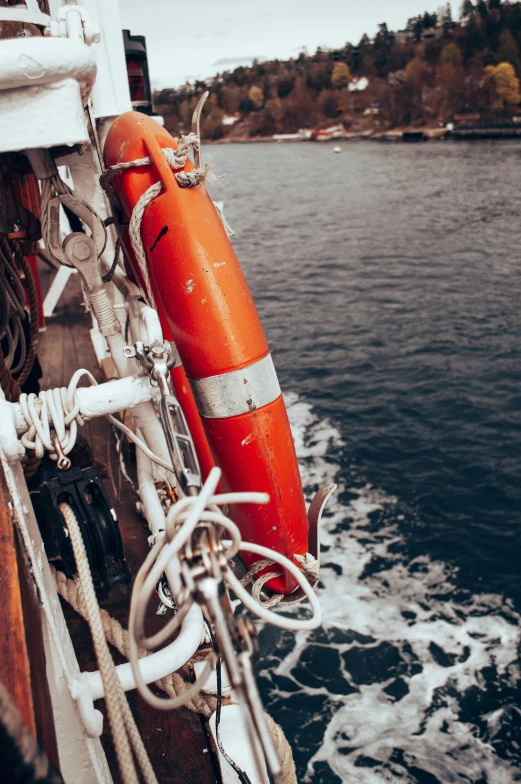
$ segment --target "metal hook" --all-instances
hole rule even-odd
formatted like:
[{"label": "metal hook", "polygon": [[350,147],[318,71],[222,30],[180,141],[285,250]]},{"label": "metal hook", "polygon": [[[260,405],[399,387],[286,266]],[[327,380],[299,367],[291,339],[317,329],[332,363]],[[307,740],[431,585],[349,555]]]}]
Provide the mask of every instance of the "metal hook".
[{"label": "metal hook", "polygon": [[205,91],[199,100],[194,111],[192,118],[192,133],[196,134],[199,140],[198,146],[194,148],[194,162],[195,168],[199,169],[201,167],[202,159],[200,131],[200,119],[203,107],[209,95],[209,91]]},{"label": "metal hook", "polygon": [[57,434],[52,439],[55,450],[57,457],[57,465],[60,470],[68,470],[71,466],[71,461],[65,454],[63,450]]}]

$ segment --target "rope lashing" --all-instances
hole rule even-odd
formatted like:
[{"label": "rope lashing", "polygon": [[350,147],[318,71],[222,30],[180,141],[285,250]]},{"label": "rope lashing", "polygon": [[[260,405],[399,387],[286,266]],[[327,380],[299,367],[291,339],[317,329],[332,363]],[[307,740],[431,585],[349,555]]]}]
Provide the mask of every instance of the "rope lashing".
[{"label": "rope lashing", "polygon": [[[163,184],[159,181],[148,188],[139,199],[133,210],[129,226],[129,235],[133,251],[139,266],[139,270],[143,281],[145,293],[150,303],[154,305],[154,299],[151,287],[146,256],[141,236],[141,225],[144,212],[149,203],[160,194],[163,189]],[[186,136],[182,136],[177,149],[163,148],[165,158],[174,173],[176,181],[181,188],[191,188],[206,182],[209,175],[209,169],[208,165],[188,171],[177,171],[185,167],[190,149],[198,149],[200,145],[199,137],[195,133],[191,133]],[[119,200],[111,182],[115,175],[126,170],[151,165],[152,159],[148,156],[143,158],[116,164],[107,169],[100,177],[100,183],[113,205],[119,205]]]},{"label": "rope lashing", "polygon": [[[51,459],[56,460],[62,459],[72,451],[77,437],[77,426],[83,426],[84,420],[80,412],[80,406],[76,392],[80,380],[85,376],[92,386],[98,384],[91,372],[85,369],[78,369],[74,374],[68,386],[40,392],[39,397],[32,393],[28,395],[22,394],[19,399],[20,407],[28,429],[19,438],[24,447],[35,451],[38,457],[43,457],[46,449],[50,454]],[[106,418],[115,427],[126,435],[148,458],[168,471],[172,471],[172,465],[165,461],[149,448],[147,444],[130,429],[111,414],[106,414]]]},{"label": "rope lashing", "polygon": [[[45,450],[49,451],[51,459],[59,460],[59,450],[65,455],[69,454],[75,445],[77,434],[77,427],[84,424],[80,411],[79,403],[76,394],[76,389],[82,377],[87,376],[92,383],[97,383],[91,373],[84,369],[79,369],[73,376],[68,387],[57,388],[40,392],[38,397],[34,393],[20,395],[19,403],[28,429],[21,437],[21,444],[28,449],[34,449],[38,457],[43,457]],[[51,434],[53,429],[59,445],[59,449]]]},{"label": "rope lashing", "polygon": [[[239,582],[244,587],[252,583],[252,596],[260,605],[267,608],[275,606],[284,600],[286,604],[292,604],[291,596],[286,596],[282,594],[274,594],[268,597],[263,592],[264,586],[272,579],[283,576],[281,570],[268,572],[255,579],[256,575],[266,568],[276,565],[276,561],[266,558],[256,562]],[[308,553],[302,555],[295,555],[295,559],[304,575],[307,577],[313,587],[318,581],[320,573],[320,563],[312,554]],[[302,599],[300,598],[294,602],[297,603]]]},{"label": "rope lashing", "polygon": [[[187,188],[194,187],[200,184],[204,184],[208,177],[209,171],[209,165],[189,171],[176,171],[185,167],[190,150],[200,148],[200,138],[194,133],[190,133],[186,136],[181,136],[177,149],[169,148],[162,148],[165,158],[175,174],[176,179],[180,187]],[[111,202],[119,204],[119,200],[111,184],[113,177],[122,171],[150,165],[153,161],[149,156],[113,165],[104,171],[100,178],[100,183],[102,187],[109,195]]]}]

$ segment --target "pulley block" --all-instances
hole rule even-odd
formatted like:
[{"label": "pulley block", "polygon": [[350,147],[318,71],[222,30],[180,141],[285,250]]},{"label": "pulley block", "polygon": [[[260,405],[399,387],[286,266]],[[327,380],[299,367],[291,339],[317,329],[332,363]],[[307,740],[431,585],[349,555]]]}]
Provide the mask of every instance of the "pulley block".
[{"label": "pulley block", "polygon": [[40,472],[41,481],[37,487],[31,491],[31,498],[49,560],[69,578],[73,578],[77,573],[75,560],[66,525],[59,508],[60,503],[68,503],[75,513],[84,541],[96,591],[100,599],[105,599],[110,591],[117,585],[130,582],[131,576],[125,561],[117,517],[107,497],[99,471],[96,467],[78,468],[73,467],[66,471],[59,471],[55,463],[51,465],[50,459]]}]

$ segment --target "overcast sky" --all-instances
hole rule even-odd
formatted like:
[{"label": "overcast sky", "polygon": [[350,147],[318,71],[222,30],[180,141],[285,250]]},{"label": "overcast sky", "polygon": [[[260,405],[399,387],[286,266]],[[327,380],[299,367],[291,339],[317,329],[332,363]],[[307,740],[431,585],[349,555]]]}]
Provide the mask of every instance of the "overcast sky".
[{"label": "overcast sky", "polygon": [[[386,22],[392,30],[403,28],[408,18],[417,14],[438,9],[443,0],[119,0],[122,25],[134,34],[145,35],[152,83],[155,88],[176,87],[187,81],[211,76],[220,71],[231,70],[241,64],[248,64],[253,58],[284,59],[295,56],[305,47],[312,54],[318,46],[334,48],[349,42],[357,44],[364,32],[373,37],[379,23]],[[453,16],[457,16],[460,0],[452,0]]]}]

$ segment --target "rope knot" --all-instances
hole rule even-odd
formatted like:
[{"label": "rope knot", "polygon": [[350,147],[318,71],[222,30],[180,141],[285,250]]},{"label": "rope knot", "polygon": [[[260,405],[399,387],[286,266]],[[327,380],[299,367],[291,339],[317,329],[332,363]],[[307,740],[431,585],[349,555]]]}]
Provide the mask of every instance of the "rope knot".
[{"label": "rope knot", "polygon": [[[282,571],[271,571],[264,574],[255,579],[256,575],[264,569],[271,566],[275,565],[276,562],[267,558],[255,562],[240,582],[243,587],[252,584],[251,592],[253,597],[258,603],[267,608],[275,606],[287,598],[281,594],[274,594],[270,596],[263,592],[264,586],[272,579],[282,576]],[[320,569],[319,561],[310,553],[306,553],[303,555],[295,555],[294,557],[300,569],[312,585],[315,586],[319,579]],[[295,603],[301,600],[296,599]],[[292,599],[290,595],[287,599]]]},{"label": "rope knot", "polygon": [[180,187],[185,188],[189,188],[194,187],[200,184],[204,184],[208,178],[210,170],[209,166],[205,165],[204,167],[190,171],[182,171],[176,173],[176,179]]},{"label": "rope knot", "polygon": [[72,450],[76,442],[78,425],[83,426],[84,420],[80,413],[80,405],[77,393],[77,387],[80,379],[87,374],[91,383],[97,383],[90,372],[84,369],[79,369],[73,376],[68,387],[57,388],[40,392],[39,397],[33,393],[20,395],[19,404],[28,429],[21,437],[21,443],[25,448],[34,449],[37,456],[41,458],[47,449],[52,460],[58,461],[59,457],[54,439],[56,438],[64,455],[68,455]]},{"label": "rope knot", "polygon": [[301,570],[311,582],[313,581],[318,582],[320,575],[320,563],[314,556],[309,553],[305,553],[304,555],[296,555],[295,558]]}]

